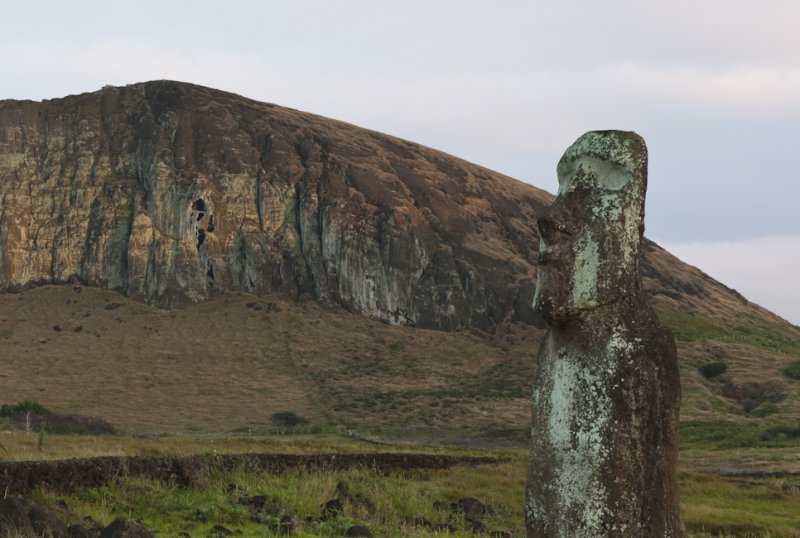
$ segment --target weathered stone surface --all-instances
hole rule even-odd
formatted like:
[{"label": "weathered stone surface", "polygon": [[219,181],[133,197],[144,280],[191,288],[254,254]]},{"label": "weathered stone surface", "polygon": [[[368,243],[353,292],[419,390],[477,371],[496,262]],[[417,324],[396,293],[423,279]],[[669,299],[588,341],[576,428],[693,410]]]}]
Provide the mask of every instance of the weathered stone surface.
[{"label": "weathered stone surface", "polygon": [[29,517],[37,537],[48,538],[69,538],[69,533],[67,525],[60,520],[53,511],[43,507],[35,506],[29,512]]},{"label": "weathered stone surface", "polygon": [[23,503],[12,497],[7,497],[0,500],[0,536],[17,535],[24,537],[31,537],[35,536],[35,532],[29,517]]},{"label": "weathered stone surface", "polygon": [[104,528],[100,534],[100,538],[154,538],[155,535],[149,531],[142,525],[134,521],[122,518],[118,518]]},{"label": "weathered stone surface", "polygon": [[68,534],[69,538],[95,538],[99,537],[101,530],[93,529],[88,529],[82,526],[83,525],[73,524],[68,527]]},{"label": "weathered stone surface", "polygon": [[[548,194],[504,177],[502,190],[496,187],[500,175],[410,143],[334,121],[187,84],[159,81],[37,103],[16,101],[0,101],[0,289],[13,289],[41,283],[74,281],[114,289],[163,307],[203,299],[224,290],[278,291],[297,297],[308,295],[388,322],[451,329],[475,325],[487,326],[508,316],[530,319],[536,249],[521,239],[534,234],[535,213],[545,205]],[[496,213],[512,208],[521,218],[497,220]]]},{"label": "weathered stone surface", "polygon": [[360,525],[356,525],[348,528],[344,536],[353,537],[357,537],[372,538],[373,534],[367,527]]},{"label": "weathered stone surface", "polygon": [[567,150],[558,165],[559,193],[551,208],[540,218],[540,266],[534,306],[551,326],[540,350],[533,383],[532,443],[527,491],[526,519],[529,537],[679,537],[685,535],[680,519],[676,474],[680,390],[675,343],[670,331],[660,324],[642,292],[639,267],[647,173],[647,151],[643,140],[635,133],[608,131],[586,133]]},{"label": "weathered stone surface", "polygon": [[[0,101],[0,291],[47,283],[68,282],[111,288],[161,307],[202,300],[227,290],[280,292],[293,297],[307,296],[388,322],[451,330],[474,326],[484,328],[505,319],[538,322],[531,307],[537,259],[536,217],[553,198],[544,191],[428,148],[339,122],[188,84],[157,81],[46,101]],[[717,313],[728,300],[739,307],[747,301],[697,271],[682,264],[651,243],[643,266],[651,292],[686,305],[694,313]]]}]

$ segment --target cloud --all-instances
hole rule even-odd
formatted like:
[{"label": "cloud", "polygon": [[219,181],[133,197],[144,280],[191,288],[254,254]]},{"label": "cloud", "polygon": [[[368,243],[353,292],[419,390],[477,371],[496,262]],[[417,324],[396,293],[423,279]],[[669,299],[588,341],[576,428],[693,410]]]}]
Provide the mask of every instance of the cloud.
[{"label": "cloud", "polygon": [[662,243],[663,247],[686,262],[696,266],[716,279],[737,290],[750,300],[773,311],[796,325],[800,325],[800,264],[800,235],[789,235],[785,236],[771,236],[741,241],[677,243]]}]

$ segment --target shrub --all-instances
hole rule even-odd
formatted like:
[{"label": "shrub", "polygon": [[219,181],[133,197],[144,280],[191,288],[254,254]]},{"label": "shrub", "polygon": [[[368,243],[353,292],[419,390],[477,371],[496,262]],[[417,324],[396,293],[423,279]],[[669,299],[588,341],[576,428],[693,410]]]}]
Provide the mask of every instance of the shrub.
[{"label": "shrub", "polygon": [[780,425],[769,428],[762,433],[761,439],[765,441],[776,441],[800,438],[800,425],[795,427],[786,425]]},{"label": "shrub", "polygon": [[749,413],[763,404],[768,402],[772,403],[776,403],[785,399],[786,395],[784,388],[778,383],[770,382],[763,383],[749,382],[741,384],[727,383],[722,387],[722,395],[739,403],[745,412]]},{"label": "shrub", "polygon": [[722,361],[713,361],[701,365],[698,369],[705,379],[713,379],[725,373],[728,367],[726,362]]},{"label": "shrub", "polygon": [[749,413],[753,416],[761,418],[777,413],[779,409],[774,403],[770,402],[766,402],[750,410]]},{"label": "shrub", "polygon": [[52,410],[49,409],[35,401],[27,400],[16,404],[5,404],[0,407],[0,417],[11,417],[16,415],[30,413],[44,416],[53,414]]},{"label": "shrub", "polygon": [[290,411],[281,411],[271,415],[271,418],[274,425],[280,427],[294,427],[300,424],[308,423],[308,420]]},{"label": "shrub", "polygon": [[101,418],[78,415],[57,413],[34,401],[24,401],[16,404],[4,404],[0,409],[0,430],[10,427],[23,428],[40,432],[46,429],[47,433],[58,434],[93,435],[111,435],[117,433],[116,429],[109,423]]},{"label": "shrub", "polygon": [[787,377],[791,379],[800,380],[800,361],[794,361],[787,366],[783,371],[783,374]]}]

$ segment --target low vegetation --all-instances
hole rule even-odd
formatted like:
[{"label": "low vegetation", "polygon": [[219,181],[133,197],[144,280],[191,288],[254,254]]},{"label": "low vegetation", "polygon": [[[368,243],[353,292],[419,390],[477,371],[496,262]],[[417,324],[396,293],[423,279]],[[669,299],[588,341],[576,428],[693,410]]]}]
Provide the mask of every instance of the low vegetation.
[{"label": "low vegetation", "polygon": [[106,421],[100,418],[73,414],[58,413],[35,401],[26,400],[22,402],[11,404],[3,404],[0,408],[0,427],[24,430],[28,433],[37,432],[43,435],[47,433],[85,435],[110,435],[116,433],[116,429]]},{"label": "low vegetation", "polygon": [[[243,467],[212,473],[202,485],[186,486],[132,476],[101,487],[62,493],[40,489],[28,498],[31,503],[51,507],[67,522],[100,527],[119,517],[137,519],[160,536],[214,536],[229,531],[243,537],[277,536],[291,526],[295,537],[342,536],[353,526],[365,526],[376,536],[394,537],[411,536],[524,536],[523,507],[526,455],[525,448],[487,451],[437,447],[428,448],[375,445],[334,434],[295,436],[170,436],[149,438],[49,436],[45,454],[36,452],[34,435],[9,434],[9,453],[27,450],[41,458],[69,454],[95,455],[111,451],[114,444],[136,454],[213,454],[255,450],[294,453],[416,450],[435,454],[490,455],[504,459],[503,463],[475,466],[457,466],[443,470],[401,470],[380,472],[369,468],[311,471],[296,470],[276,475]],[[717,536],[742,537],[797,536],[800,532],[800,495],[794,492],[800,482],[795,478],[721,476],[703,470],[712,461],[718,468],[728,455],[741,461],[740,448],[721,448],[719,441],[735,430],[734,424],[718,424],[714,435],[703,434],[700,425],[685,425],[679,480],[682,494],[682,514],[692,538]],[[752,437],[763,446],[749,456],[763,462],[788,455],[781,447],[800,448],[800,425],[795,428],[755,428],[733,445],[749,445]]]},{"label": "low vegetation", "polygon": [[[479,519],[481,532],[497,531],[499,536],[522,536],[522,502],[531,370],[541,331],[521,324],[502,323],[492,335],[477,331],[448,334],[384,325],[355,315],[275,298],[232,294],[185,310],[159,311],[107,291],[86,288],[79,294],[69,289],[30,290],[24,303],[0,295],[0,316],[15,330],[0,328],[7,376],[0,380],[2,438],[0,461],[45,460],[100,456],[220,455],[253,452],[314,453],[424,451],[436,454],[465,453],[445,444],[472,447],[469,453],[510,456],[510,461],[499,465],[441,471],[378,473],[371,469],[273,475],[241,469],[216,473],[203,489],[131,477],[100,488],[69,493],[39,491],[35,498],[56,508],[65,500],[72,520],[106,524],[119,515],[138,518],[161,535],[213,535],[216,524],[248,536],[273,536],[288,515],[298,536],[340,536],[352,525],[365,525],[377,536],[433,536],[438,531],[430,525],[451,525],[455,536],[470,536],[477,527],[451,506],[470,496],[492,510]],[[658,314],[674,330],[678,342],[684,395],[680,476],[684,517],[692,536],[799,536],[800,495],[793,493],[797,477],[727,476],[732,472],[800,472],[796,456],[800,441],[800,393],[794,385],[800,374],[800,334],[796,329],[744,318],[726,323],[698,319],[661,307]],[[322,505],[336,496],[338,482],[347,481],[352,499],[343,501],[344,513],[322,521]],[[234,344],[198,339],[198,327],[211,323],[215,331],[229,333]],[[29,384],[29,371],[47,369],[52,374]],[[138,343],[120,349],[120,338]],[[250,500],[267,499],[256,511]]]},{"label": "low vegetation", "polygon": [[681,449],[699,449],[713,451],[720,451],[744,448],[772,448],[800,446],[800,422],[794,424],[788,423],[768,424],[758,421],[737,422],[725,421],[708,422],[694,421],[681,422]]},{"label": "low vegetation", "polygon": [[702,364],[698,369],[705,379],[713,379],[717,378],[723,374],[727,371],[728,367],[727,363],[724,361],[715,361]]},{"label": "low vegetation", "polygon": [[745,413],[753,413],[760,409],[762,416],[770,413],[765,413],[765,409],[777,409],[774,404],[781,402],[786,398],[786,392],[784,387],[780,384],[773,382],[760,383],[754,382],[749,382],[738,384],[727,382],[722,388],[722,395],[735,401],[740,405]]},{"label": "low vegetation", "polygon": [[800,380],[800,361],[794,361],[784,368],[783,373],[785,377],[795,380]]}]

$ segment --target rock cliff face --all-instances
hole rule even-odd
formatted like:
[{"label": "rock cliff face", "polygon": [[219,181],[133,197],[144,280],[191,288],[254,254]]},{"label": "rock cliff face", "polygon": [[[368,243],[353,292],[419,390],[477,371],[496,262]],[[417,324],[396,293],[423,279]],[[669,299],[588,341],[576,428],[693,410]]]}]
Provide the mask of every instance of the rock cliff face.
[{"label": "rock cliff face", "polygon": [[[46,101],[0,101],[0,289],[13,290],[39,284],[75,281],[113,289],[159,306],[172,306],[231,290],[281,292],[293,297],[307,296],[388,322],[451,330],[473,326],[485,328],[506,319],[537,323],[531,307],[538,247],[535,218],[553,199],[548,193],[483,168],[412,143],[336,121],[189,84],[157,81]],[[725,303],[747,304],[744,299],[695,270],[683,265],[653,244],[647,244],[643,269],[651,294],[661,294],[698,313],[726,308]]]}]

